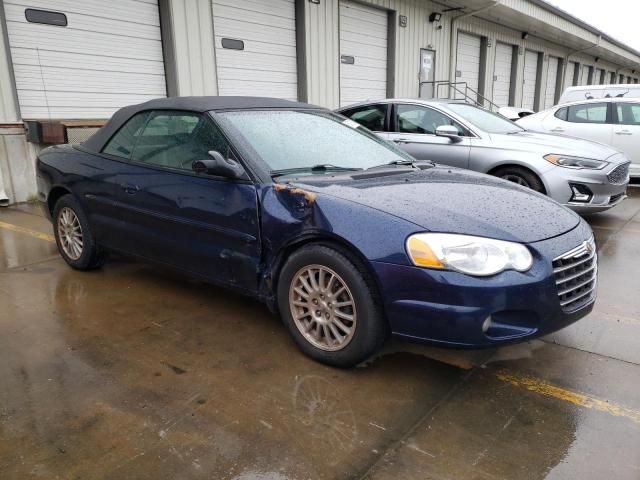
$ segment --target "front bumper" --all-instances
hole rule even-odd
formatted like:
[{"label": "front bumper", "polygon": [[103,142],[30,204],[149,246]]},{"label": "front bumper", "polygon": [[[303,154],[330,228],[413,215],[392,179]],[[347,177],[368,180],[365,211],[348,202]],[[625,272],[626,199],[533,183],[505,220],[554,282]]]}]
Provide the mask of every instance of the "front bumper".
[{"label": "front bumper", "polygon": [[[615,165],[602,170],[592,170],[584,169],[580,170],[561,167],[556,167],[545,173],[545,181],[548,195],[555,200],[567,207],[579,213],[594,213],[608,210],[622,202],[626,197],[626,190],[629,180],[629,176],[621,183],[611,183],[606,176],[619,165]],[[584,186],[592,193],[591,199],[587,202],[572,201],[572,185]]]},{"label": "front bumper", "polygon": [[382,289],[382,295],[387,316],[394,334],[417,341],[461,348],[478,348],[522,341],[559,330],[587,315],[593,307],[595,296],[586,304],[575,311],[566,312],[561,308],[551,260],[579,245],[592,235],[590,228],[582,221],[577,228],[557,238],[529,244],[534,258],[534,265],[528,272],[507,271],[490,277],[473,277],[459,273],[377,262],[372,263]]}]

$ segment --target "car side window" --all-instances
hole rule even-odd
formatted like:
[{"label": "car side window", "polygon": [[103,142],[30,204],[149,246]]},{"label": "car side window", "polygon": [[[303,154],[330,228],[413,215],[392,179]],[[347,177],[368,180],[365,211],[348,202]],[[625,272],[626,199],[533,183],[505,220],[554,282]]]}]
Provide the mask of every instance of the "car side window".
[{"label": "car side window", "polygon": [[230,148],[221,131],[206,117],[197,113],[174,111],[154,111],[150,116],[141,134],[140,134],[131,158],[132,161],[155,165],[174,169],[191,170],[193,161],[207,159],[209,150],[216,150],[224,156],[229,156]]},{"label": "car side window", "polygon": [[357,122],[370,130],[379,132],[384,131],[384,122],[387,111],[388,105],[384,104],[377,104],[375,105],[369,105],[348,110],[342,112],[343,115]]},{"label": "car side window", "polygon": [[457,128],[460,135],[464,136],[466,130],[459,124],[446,115],[431,108],[416,105],[404,104],[398,104],[396,108],[396,118],[397,132],[405,133],[424,134],[434,135],[438,126],[453,126]]},{"label": "car side window", "polygon": [[126,159],[130,159],[137,141],[142,131],[150,112],[142,112],[135,115],[129,120],[120,129],[109,141],[103,149],[103,153]]},{"label": "car side window", "polygon": [[617,121],[618,124],[629,125],[640,125],[640,104],[630,103],[616,103]]},{"label": "car side window", "polygon": [[568,107],[567,118],[567,122],[578,123],[590,123],[605,124],[607,119],[607,113],[608,103],[592,103],[590,104],[574,105]]},{"label": "car side window", "polygon": [[568,109],[567,107],[564,107],[557,110],[554,115],[557,118],[564,121],[567,121]]}]

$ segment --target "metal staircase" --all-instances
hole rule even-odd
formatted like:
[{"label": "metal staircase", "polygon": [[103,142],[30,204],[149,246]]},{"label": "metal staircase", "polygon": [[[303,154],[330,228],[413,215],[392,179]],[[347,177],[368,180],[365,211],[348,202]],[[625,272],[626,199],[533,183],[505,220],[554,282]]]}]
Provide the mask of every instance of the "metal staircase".
[{"label": "metal staircase", "polygon": [[420,98],[437,100],[442,99],[460,100],[474,105],[486,108],[494,112],[498,112],[500,106],[494,103],[475,90],[469,87],[466,82],[451,82],[447,80],[429,81],[420,82]]}]

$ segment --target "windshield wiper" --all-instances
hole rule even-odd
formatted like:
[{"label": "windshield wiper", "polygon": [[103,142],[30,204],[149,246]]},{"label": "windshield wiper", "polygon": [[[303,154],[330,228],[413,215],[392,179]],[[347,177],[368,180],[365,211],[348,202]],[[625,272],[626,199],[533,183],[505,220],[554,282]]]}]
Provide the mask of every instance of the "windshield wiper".
[{"label": "windshield wiper", "polygon": [[387,163],[374,166],[367,169],[368,170],[387,167],[390,166],[409,166],[414,168],[418,168],[415,163],[419,163],[421,164],[426,162],[432,165],[430,166],[435,166],[435,163],[429,160],[419,160],[416,159],[412,160],[398,160],[392,161]]},{"label": "windshield wiper", "polygon": [[331,164],[319,164],[314,166],[306,167],[298,167],[285,169],[273,170],[271,172],[271,176],[274,177],[298,173],[312,172],[313,173],[319,172],[342,171],[357,171],[362,170],[362,168],[352,167],[344,167]]}]

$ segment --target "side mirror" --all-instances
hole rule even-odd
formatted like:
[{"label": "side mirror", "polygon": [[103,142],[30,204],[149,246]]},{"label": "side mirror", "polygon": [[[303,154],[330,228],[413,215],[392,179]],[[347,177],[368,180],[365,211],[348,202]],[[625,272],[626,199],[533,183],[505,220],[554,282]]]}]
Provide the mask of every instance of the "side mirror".
[{"label": "side mirror", "polygon": [[237,162],[231,159],[226,159],[217,151],[211,151],[207,152],[211,158],[203,160],[197,160],[192,163],[192,170],[199,174],[205,174],[218,176],[233,179],[245,178],[245,173],[243,167]]},{"label": "side mirror", "polygon": [[462,139],[457,128],[451,125],[443,125],[436,128],[435,135],[437,136],[444,137],[448,138],[454,143],[460,142]]}]

